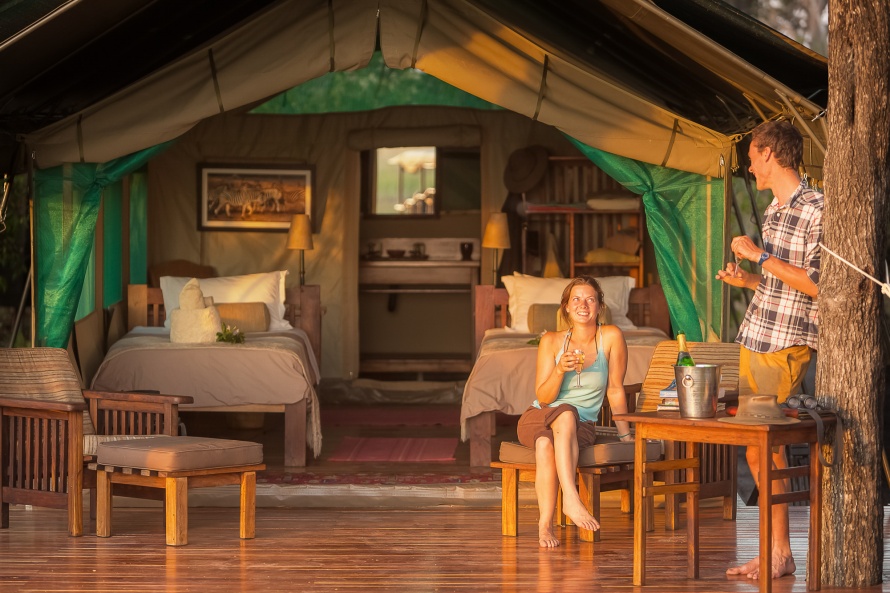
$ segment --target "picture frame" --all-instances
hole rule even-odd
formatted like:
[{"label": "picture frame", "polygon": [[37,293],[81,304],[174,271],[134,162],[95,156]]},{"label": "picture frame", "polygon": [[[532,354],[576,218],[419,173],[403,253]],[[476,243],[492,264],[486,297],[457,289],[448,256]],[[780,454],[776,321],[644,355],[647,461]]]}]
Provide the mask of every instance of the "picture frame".
[{"label": "picture frame", "polygon": [[314,192],[314,167],[307,165],[239,164],[221,164],[199,163],[198,168],[198,229],[205,231],[288,231],[293,214],[311,214],[312,199]]}]

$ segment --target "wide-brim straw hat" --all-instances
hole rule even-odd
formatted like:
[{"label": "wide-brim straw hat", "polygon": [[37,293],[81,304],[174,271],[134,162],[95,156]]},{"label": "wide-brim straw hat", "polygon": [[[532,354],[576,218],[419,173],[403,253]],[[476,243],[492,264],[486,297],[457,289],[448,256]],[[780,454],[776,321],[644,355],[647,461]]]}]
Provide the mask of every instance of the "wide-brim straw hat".
[{"label": "wide-brim straw hat", "polygon": [[540,183],[546,173],[548,165],[548,152],[543,146],[535,145],[516,150],[510,155],[504,174],[504,184],[511,193],[521,193],[528,192]]},{"label": "wide-brim straw hat", "polygon": [[738,411],[734,417],[720,417],[718,421],[730,423],[750,425],[769,424],[787,424],[798,423],[800,419],[786,416],[777,401],[777,395],[750,395],[739,397]]}]

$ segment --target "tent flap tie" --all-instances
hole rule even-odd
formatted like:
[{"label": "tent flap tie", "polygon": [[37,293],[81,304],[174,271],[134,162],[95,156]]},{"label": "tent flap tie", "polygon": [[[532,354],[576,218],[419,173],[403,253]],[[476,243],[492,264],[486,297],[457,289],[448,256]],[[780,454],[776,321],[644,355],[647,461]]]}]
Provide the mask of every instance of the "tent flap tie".
[{"label": "tent flap tie", "polygon": [[221,94],[214,57],[212,47],[208,51],[208,56],[211,75],[218,104],[220,113],[224,113],[225,111]]},{"label": "tent flap tie", "polygon": [[415,41],[412,56],[411,67],[412,69],[416,67],[417,57],[419,49],[419,46],[423,30],[427,20],[428,12],[427,0],[422,0],[421,4],[421,8]]},{"label": "tent flap tie", "polygon": [[329,34],[330,62],[330,72],[336,72],[335,59],[335,42],[334,29],[335,21],[334,17],[333,0],[328,0],[328,12]]},{"label": "tent flap tie", "polygon": [[542,74],[535,111],[532,120],[537,121],[542,103],[545,95],[546,85],[546,80],[549,67],[549,55],[545,53],[542,68]]},{"label": "tent flap tie", "polygon": [[665,167],[669,159],[677,134],[679,131],[679,120],[675,118],[671,136],[667,148],[666,153],[661,164],[662,167]]},{"label": "tent flap tie", "polygon": [[83,141],[82,123],[83,115],[82,113],[78,115],[76,127],[76,134],[79,154],[80,158],[79,162],[84,163],[85,159]]}]

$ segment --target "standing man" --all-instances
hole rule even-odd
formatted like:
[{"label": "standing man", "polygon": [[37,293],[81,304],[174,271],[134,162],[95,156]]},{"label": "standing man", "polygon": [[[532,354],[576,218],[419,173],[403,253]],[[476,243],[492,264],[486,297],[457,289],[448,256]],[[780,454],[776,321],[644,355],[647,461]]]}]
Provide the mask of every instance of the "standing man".
[{"label": "standing man", "polygon": [[[813,350],[817,349],[817,301],[821,251],[823,194],[809,188],[798,173],[803,153],[803,139],[798,130],[788,121],[768,121],[753,130],[748,154],[758,190],[770,189],[775,197],[766,210],[762,227],[764,249],[760,249],[748,236],[735,236],[730,244],[738,262],[743,259],[758,263],[762,274],[747,273],[736,263],[730,263],[715,276],[729,285],[756,290],[736,339],[742,346],[740,352],[739,395],[776,394],[780,403],[790,395],[801,393],[801,381],[807,370]],[[773,578],[794,573],[796,568],[790,546],[787,505],[774,505],[772,509],[773,552],[771,569]],[[759,579],[759,557],[743,565],[728,569],[727,574]],[[770,454],[749,446],[746,456],[754,481],[759,484],[759,455]],[[787,467],[784,446],[772,451],[773,464],[778,468]],[[786,492],[788,486],[783,479],[773,483],[775,493]]]}]

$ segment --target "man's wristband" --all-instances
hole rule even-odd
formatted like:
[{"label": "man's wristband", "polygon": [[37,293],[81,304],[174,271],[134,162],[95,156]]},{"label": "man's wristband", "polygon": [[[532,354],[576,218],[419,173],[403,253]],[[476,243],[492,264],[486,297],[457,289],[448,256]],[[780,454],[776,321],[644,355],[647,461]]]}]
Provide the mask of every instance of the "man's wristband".
[{"label": "man's wristband", "polygon": [[769,259],[770,255],[768,252],[764,251],[761,255],[757,263],[758,265],[762,267],[764,263],[767,259]]}]

